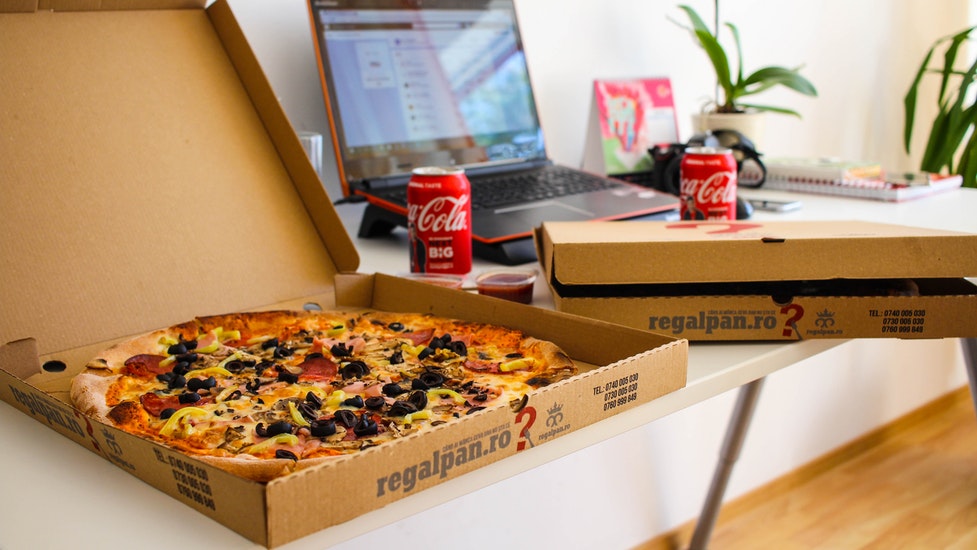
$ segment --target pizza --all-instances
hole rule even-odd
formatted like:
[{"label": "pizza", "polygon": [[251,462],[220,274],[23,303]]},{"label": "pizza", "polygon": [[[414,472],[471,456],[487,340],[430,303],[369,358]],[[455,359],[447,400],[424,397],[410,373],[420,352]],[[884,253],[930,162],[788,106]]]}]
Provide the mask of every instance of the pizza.
[{"label": "pizza", "polygon": [[530,390],[560,381],[577,373],[572,360],[556,345],[504,327],[421,314],[368,311],[265,311],[202,317],[118,343],[98,355],[71,381],[71,400],[80,410],[98,420],[188,454],[243,477],[264,482],[304,468],[408,436],[485,409],[518,404]]}]

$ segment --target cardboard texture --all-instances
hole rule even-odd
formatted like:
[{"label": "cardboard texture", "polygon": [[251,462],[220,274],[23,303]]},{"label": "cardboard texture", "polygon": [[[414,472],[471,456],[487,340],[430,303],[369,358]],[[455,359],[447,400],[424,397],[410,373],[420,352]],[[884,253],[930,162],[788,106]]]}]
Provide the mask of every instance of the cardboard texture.
[{"label": "cardboard texture", "polygon": [[[358,255],[225,0],[204,8],[202,1],[119,2],[64,1],[3,3],[0,8],[0,125],[4,130],[0,174],[8,199],[0,203],[0,255],[9,260],[0,265],[0,399],[164,492],[258,543],[274,547],[343,521],[515,453],[523,451],[684,386],[686,379],[687,341],[392,277],[357,274]],[[583,371],[579,376],[532,393],[521,409],[488,409],[455,423],[264,484],[241,479],[172,450],[89,420],[71,407],[67,395],[71,377],[100,350],[121,339],[203,315],[248,310],[303,307],[310,304],[431,313],[512,326],[561,344]],[[319,496],[327,490],[342,495],[343,506],[323,505]]]},{"label": "cardboard texture", "polygon": [[536,234],[539,255],[558,310],[695,340],[786,340],[871,337],[927,338],[977,336],[977,328],[970,321],[977,312],[977,288],[963,277],[977,275],[977,235],[867,222],[698,222],[546,223]]}]

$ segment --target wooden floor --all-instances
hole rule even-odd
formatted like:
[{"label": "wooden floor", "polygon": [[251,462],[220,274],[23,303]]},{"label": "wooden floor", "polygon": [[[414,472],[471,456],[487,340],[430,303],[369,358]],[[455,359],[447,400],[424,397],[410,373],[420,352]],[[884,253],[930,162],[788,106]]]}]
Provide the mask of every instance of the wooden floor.
[{"label": "wooden floor", "polygon": [[[968,388],[962,388],[764,487],[724,505],[713,533],[709,550],[874,549],[977,549],[977,418]],[[691,523],[638,547],[642,550],[673,550],[688,547],[693,527]]]}]

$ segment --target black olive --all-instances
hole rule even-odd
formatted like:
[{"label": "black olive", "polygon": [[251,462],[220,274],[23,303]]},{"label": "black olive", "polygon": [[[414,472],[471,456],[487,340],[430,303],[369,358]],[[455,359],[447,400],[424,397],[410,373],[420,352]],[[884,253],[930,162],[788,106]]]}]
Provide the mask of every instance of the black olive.
[{"label": "black olive", "polygon": [[475,406],[477,407],[473,407],[466,412],[466,415],[485,409],[485,407],[479,406]]},{"label": "black olive", "polygon": [[438,337],[433,337],[428,345],[432,350],[436,350],[444,347],[444,343],[442,339]]},{"label": "black olive", "polygon": [[279,342],[277,338],[272,338],[261,343],[261,349],[265,349],[265,350],[273,348],[277,348],[279,346]]},{"label": "black olive", "polygon": [[237,360],[233,360],[225,363],[224,368],[230,372],[235,373],[239,373],[245,369],[245,364],[241,361]]},{"label": "black olive", "polygon": [[297,461],[298,457],[292,452],[284,449],[278,449],[275,453],[275,458],[280,459],[287,459]]},{"label": "black olive", "polygon": [[253,393],[257,393],[260,388],[261,384],[260,380],[258,378],[254,378],[246,384],[245,387],[249,392]]},{"label": "black olive", "polygon": [[308,354],[305,357],[305,359],[313,359],[323,357],[325,355],[320,352],[313,352]]},{"label": "black olive", "polygon": [[297,409],[303,417],[307,420],[312,420],[318,417],[318,408],[313,404],[307,401],[300,403],[297,407]]},{"label": "black olive", "polygon": [[239,399],[242,395],[242,393],[240,390],[236,390],[229,395],[227,397],[224,401],[231,401]]},{"label": "black olive", "polygon": [[368,398],[364,401],[365,407],[372,410],[380,410],[384,405],[386,401],[383,397],[378,396],[374,396]]},{"label": "black olive", "polygon": [[294,351],[287,347],[283,346],[279,346],[274,349],[273,356],[276,358],[281,359],[289,357],[293,355]]},{"label": "black olive", "polygon": [[161,420],[165,420],[170,418],[177,410],[176,408],[167,408],[163,410],[162,410],[159,417]]},{"label": "black olive", "polygon": [[396,332],[400,332],[404,330],[405,326],[401,323],[397,322],[393,322],[395,323],[390,323],[388,326],[389,329]]},{"label": "black olive", "polygon": [[382,386],[381,391],[383,394],[389,397],[395,397],[404,393],[407,391],[398,384],[396,383],[389,383]]},{"label": "black olive", "polygon": [[299,376],[290,372],[286,370],[281,370],[278,374],[277,379],[278,381],[285,382],[291,384],[297,383]]},{"label": "black olive", "polygon": [[179,343],[171,345],[167,349],[167,353],[170,355],[178,355],[187,353],[187,349],[185,343]]},{"label": "black olive", "polygon": [[411,391],[407,398],[407,401],[416,407],[417,410],[421,410],[425,408],[428,402],[427,397],[426,391],[422,390],[415,390]]},{"label": "black olive", "polygon": [[366,414],[363,414],[353,428],[354,434],[361,437],[363,436],[376,435],[378,432],[378,424],[370,418],[368,418]]},{"label": "black olive", "polygon": [[268,433],[266,428],[264,424],[259,422],[255,427],[255,431],[258,436],[263,437],[268,437]]},{"label": "black olive", "polygon": [[337,410],[334,414],[334,420],[340,424],[347,428],[351,428],[355,425],[357,420],[355,415],[352,411],[346,410]]},{"label": "black olive", "polygon": [[449,350],[462,357],[468,356],[467,347],[465,343],[461,341],[452,341],[448,346]]},{"label": "black olive", "polygon": [[176,389],[185,387],[186,383],[186,378],[182,375],[177,374],[169,381],[168,386],[169,389]]},{"label": "black olive", "polygon": [[356,395],[352,397],[347,399],[342,402],[343,405],[358,408],[364,407],[364,401],[362,396]]},{"label": "black olive", "polygon": [[417,408],[412,404],[406,401],[396,401],[390,408],[387,413],[389,416],[396,417],[401,417],[412,413],[417,412]]},{"label": "black olive", "polygon": [[427,346],[419,352],[417,356],[419,360],[423,360],[430,356],[434,353],[434,349],[430,348],[432,347]]},{"label": "black olive", "polygon": [[361,378],[365,376],[369,373],[369,369],[365,363],[361,361],[353,361],[341,367],[341,374],[344,380],[354,378]]},{"label": "black olive", "polygon": [[400,364],[404,362],[403,355],[401,350],[397,350],[390,356],[389,360],[391,364]]},{"label": "black olive", "polygon": [[195,340],[184,341],[180,341],[188,351],[197,349],[198,344],[197,340],[193,339]]},{"label": "black olive", "polygon": [[484,393],[480,393],[473,398],[473,400],[480,402],[484,402],[488,399],[488,395],[487,394],[483,392]]},{"label": "black olive", "polygon": [[341,343],[334,344],[330,349],[331,354],[335,357],[347,357],[352,354],[352,350],[348,348],[344,343],[340,342]]},{"label": "black olive", "polygon": [[418,379],[428,386],[429,388],[433,388],[441,386],[445,382],[445,377],[439,373],[432,371],[428,371],[421,374]]},{"label": "black olive", "polygon": [[266,370],[271,367],[276,366],[275,362],[264,360],[266,361],[262,361],[255,366],[255,371],[262,372]]},{"label": "black olive", "polygon": [[326,420],[324,421],[312,421],[310,427],[311,435],[315,437],[326,437],[336,433],[336,423],[331,420]]},{"label": "black olive", "polygon": [[310,391],[306,394],[305,401],[311,403],[316,409],[321,408],[322,404],[322,399],[316,394]]},{"label": "black olive", "polygon": [[286,421],[279,421],[271,424],[267,427],[267,431],[268,437],[272,437],[281,434],[292,433],[293,429],[293,425]]},{"label": "black olive", "polygon": [[426,390],[430,388],[420,377],[415,379],[411,380],[411,390]]},{"label": "black olive", "polygon": [[194,392],[187,392],[179,395],[178,399],[179,403],[184,404],[196,403],[201,399],[200,395]]},{"label": "black olive", "polygon": [[189,362],[183,361],[178,361],[172,369],[172,373],[180,375],[184,375],[191,370],[191,366]]},{"label": "black olive", "polygon": [[171,371],[166,373],[158,374],[156,377],[157,380],[164,383],[169,384],[169,383],[175,375]]},{"label": "black olive", "polygon": [[187,381],[186,386],[188,390],[195,391],[216,387],[217,383],[215,377],[211,376],[206,379],[200,378],[194,378]]},{"label": "black olive", "polygon": [[176,361],[181,362],[194,363],[199,357],[198,353],[186,353],[176,357]]},{"label": "black olive", "polygon": [[505,357],[510,359],[523,357],[522,353],[518,352],[514,352],[506,355]]}]

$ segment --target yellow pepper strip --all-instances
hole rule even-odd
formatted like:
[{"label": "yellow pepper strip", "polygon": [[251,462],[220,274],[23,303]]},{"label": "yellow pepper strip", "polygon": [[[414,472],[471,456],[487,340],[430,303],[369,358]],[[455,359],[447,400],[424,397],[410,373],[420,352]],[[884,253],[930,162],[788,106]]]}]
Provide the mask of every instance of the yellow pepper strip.
[{"label": "yellow pepper strip", "polygon": [[341,325],[337,325],[326,331],[326,336],[331,337],[335,337],[340,335],[344,333],[346,329],[346,326],[339,324]]},{"label": "yellow pepper strip", "polygon": [[245,343],[250,346],[270,340],[275,337],[272,335],[264,335],[262,336],[258,336],[251,338]]},{"label": "yellow pepper strip", "polygon": [[414,357],[416,357],[424,350],[426,346],[422,344],[417,346],[413,346],[405,343],[401,345],[401,350],[409,354]]},{"label": "yellow pepper strip", "polygon": [[231,330],[225,331],[219,328],[218,339],[222,342],[232,340],[240,340],[241,335],[239,330]]},{"label": "yellow pepper strip", "polygon": [[402,424],[412,424],[415,420],[428,419],[430,418],[430,411],[427,409],[408,414],[402,417],[401,420]]},{"label": "yellow pepper strip", "polygon": [[223,369],[229,362],[237,360],[241,358],[240,352],[236,351],[218,363],[217,367]]},{"label": "yellow pepper strip", "polygon": [[178,343],[178,340],[171,336],[165,335],[166,336],[161,336],[158,342],[163,347],[167,348],[170,346]]},{"label": "yellow pepper strip", "polygon": [[451,398],[456,404],[462,404],[466,402],[465,398],[455,391],[447,388],[435,388],[427,391],[427,396],[429,401],[433,401],[445,397]]},{"label": "yellow pepper strip", "polygon": [[192,433],[192,427],[189,423],[187,417],[205,417],[211,413],[199,407],[184,407],[173,413],[160,430],[160,434],[168,437],[172,436],[185,437]]},{"label": "yellow pepper strip", "polygon": [[324,406],[332,408],[337,408],[341,406],[342,402],[346,399],[346,395],[344,391],[340,390],[335,390],[324,402]]},{"label": "yellow pepper strip", "polygon": [[532,358],[521,358],[500,364],[499,370],[503,372],[511,372],[511,371],[528,369],[532,367],[533,363]]},{"label": "yellow pepper strip", "polygon": [[185,376],[188,380],[192,378],[201,377],[206,378],[210,376],[232,376],[231,372],[219,366],[193,370],[186,373]]},{"label": "yellow pepper strip", "polygon": [[258,454],[274,446],[279,445],[291,446],[299,443],[298,437],[292,434],[284,433],[269,438],[261,442],[246,448],[245,451],[250,454]]},{"label": "yellow pepper strip", "polygon": [[304,417],[301,413],[297,408],[294,402],[290,401],[288,405],[289,407],[290,416],[296,425],[308,427],[311,425]]},{"label": "yellow pepper strip", "polygon": [[172,355],[170,355],[161,360],[159,364],[162,367],[166,367],[176,362],[176,356]]}]

